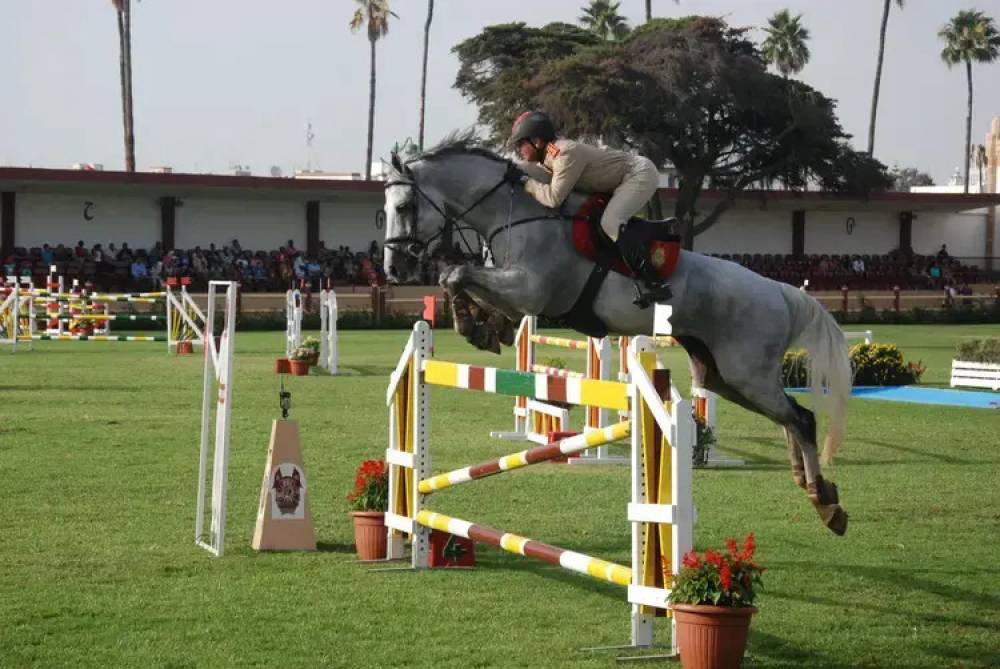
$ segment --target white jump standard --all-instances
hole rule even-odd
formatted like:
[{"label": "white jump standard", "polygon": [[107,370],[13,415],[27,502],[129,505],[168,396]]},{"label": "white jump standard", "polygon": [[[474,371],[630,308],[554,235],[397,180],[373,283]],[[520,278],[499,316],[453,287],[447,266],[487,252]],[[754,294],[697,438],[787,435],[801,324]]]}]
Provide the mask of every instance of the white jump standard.
[{"label": "white jump standard", "polygon": [[[232,367],[235,339],[237,282],[211,281],[208,287],[208,299],[205,331],[208,335],[205,348],[204,361],[202,414],[200,438],[199,473],[195,528],[195,543],[220,558],[224,554],[230,435],[230,422],[232,407]],[[220,297],[224,298],[222,332],[217,338],[213,336],[217,308],[216,303]],[[207,483],[210,434],[213,412],[215,425],[214,445],[212,459],[211,484]],[[210,490],[211,517],[206,531],[206,500]]]}]

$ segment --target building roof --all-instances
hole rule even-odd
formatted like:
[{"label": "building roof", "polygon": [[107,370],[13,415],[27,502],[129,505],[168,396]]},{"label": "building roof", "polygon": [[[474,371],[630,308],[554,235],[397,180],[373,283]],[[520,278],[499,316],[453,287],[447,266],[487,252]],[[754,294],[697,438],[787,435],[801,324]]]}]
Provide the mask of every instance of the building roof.
[{"label": "building roof", "polygon": [[[205,174],[99,171],[9,167],[0,167],[0,190],[28,193],[103,193],[124,195],[169,196],[201,196],[231,198],[295,200],[301,201],[342,199],[345,195],[382,193],[385,183],[378,180],[303,179]],[[813,211],[855,211],[859,210],[960,212],[1000,205],[1000,193],[967,194],[884,192],[860,198],[824,192],[773,190],[769,191],[747,191],[740,194],[733,208],[738,210]],[[699,208],[706,213],[723,195],[721,191],[704,190],[699,199]],[[661,195],[667,202],[677,199],[678,189],[660,188]]]},{"label": "building roof", "polygon": [[124,195],[146,195],[155,197],[199,195],[213,197],[260,199],[312,200],[336,199],[344,194],[359,193],[381,193],[384,188],[384,181],[307,179],[201,174],[101,171],[4,167],[0,167],[0,191],[13,191],[27,193],[102,193]]}]

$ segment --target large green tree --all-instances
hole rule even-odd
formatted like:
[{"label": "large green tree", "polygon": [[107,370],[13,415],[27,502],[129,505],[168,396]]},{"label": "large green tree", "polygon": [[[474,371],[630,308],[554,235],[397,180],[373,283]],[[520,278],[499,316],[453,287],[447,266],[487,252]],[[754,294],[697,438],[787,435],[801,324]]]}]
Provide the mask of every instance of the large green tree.
[{"label": "large green tree", "polygon": [[965,64],[968,88],[965,146],[964,192],[969,193],[969,182],[972,144],[971,135],[973,104],[972,62],[993,63],[1000,57],[1000,33],[994,20],[982,12],[974,10],[962,10],[939,31],[938,35],[946,44],[940,56],[949,68],[961,63]]},{"label": "large green tree", "polygon": [[131,0],[111,0],[116,13],[119,40],[120,70],[120,83],[124,138],[125,166],[126,172],[135,172],[135,145],[133,119],[132,77],[131,44]]},{"label": "large green tree", "polygon": [[620,40],[630,31],[625,17],[618,13],[621,3],[608,0],[591,0],[590,4],[582,9],[583,13],[579,18],[580,23],[603,40]]},{"label": "large green tree", "polygon": [[788,9],[784,9],[777,12],[768,19],[768,25],[764,30],[767,35],[761,46],[762,53],[766,61],[773,66],[786,78],[801,71],[810,59],[810,54],[807,43],[811,33],[801,24],[802,14],[792,17]]},{"label": "large green tree", "polygon": [[[890,11],[893,0],[884,0],[883,12],[881,21],[879,45],[870,116],[870,120],[868,138],[868,154],[873,155],[874,142],[878,102],[880,91],[887,27]],[[895,2],[900,9],[904,8],[905,0],[895,0]]]},{"label": "large green tree", "polygon": [[[739,30],[731,28],[718,18],[691,17],[678,20],[656,19],[638,28],[621,44],[590,40],[559,25],[534,30],[519,24],[493,27],[455,47],[461,63],[456,87],[479,105],[481,123],[492,130],[494,139],[503,140],[518,109],[541,107],[553,114],[565,135],[594,140],[647,155],[658,165],[673,164],[680,174],[680,189],[674,213],[687,227],[688,241],[711,226],[730,207],[741,190],[778,184],[798,189],[814,183],[828,190],[857,193],[890,185],[883,165],[853,151],[834,113],[835,103],[805,84],[770,74],[756,46]],[[700,212],[696,204],[704,187],[719,188],[724,194],[710,212]]]},{"label": "large green tree", "polygon": [[361,6],[356,9],[350,22],[351,30],[355,32],[367,25],[367,35],[370,45],[370,71],[367,146],[365,168],[364,172],[366,180],[370,180],[373,148],[374,117],[376,93],[376,42],[388,33],[390,16],[396,17],[396,13],[390,12],[388,0],[355,0]]}]

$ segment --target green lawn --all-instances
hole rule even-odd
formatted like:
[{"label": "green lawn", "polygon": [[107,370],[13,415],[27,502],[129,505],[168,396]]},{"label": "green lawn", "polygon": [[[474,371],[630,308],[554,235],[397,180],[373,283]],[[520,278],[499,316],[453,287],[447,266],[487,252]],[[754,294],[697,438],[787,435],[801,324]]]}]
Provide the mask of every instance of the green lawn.
[{"label": "green lawn", "polygon": [[[310,554],[256,554],[249,548],[271,422],[279,414],[273,360],[283,348],[283,333],[238,333],[235,369],[227,555],[218,560],[192,544],[201,395],[201,357],[168,357],[162,344],[37,343],[33,353],[0,354],[0,467],[5,493],[0,525],[0,667],[78,666],[599,667],[616,666],[615,653],[580,653],[581,648],[627,642],[628,612],[622,589],[482,546],[474,572],[379,572],[355,562],[345,496],[361,459],[383,456],[387,438],[386,385],[407,335],[405,331],[343,332],[340,377],[286,378],[301,434],[320,551]],[[695,472],[696,547],[718,547],[726,537],[756,532],[761,563],[768,568],[750,640],[751,667],[1000,667],[1000,597],[996,574],[1000,534],[1000,412],[853,400],[847,441],[828,477],[838,483],[852,526],[842,539],[824,530],[802,491],[791,480],[782,435],[769,422],[724,403],[719,408],[720,442],[727,452],[750,462],[739,470]],[[629,561],[626,468],[571,468],[543,465],[439,493],[435,509],[619,562]],[[431,393],[434,470],[441,471],[519,449],[519,445],[489,440],[488,432],[512,426],[507,398],[438,388]],[[876,341],[898,343],[907,358],[927,364],[925,383],[946,386],[955,339],[997,331],[995,326],[877,327]],[[438,358],[510,367],[513,359],[475,352],[451,332],[437,332]],[[664,358],[686,390],[686,361],[682,350],[666,350]],[[659,621],[658,637],[667,641],[667,622]],[[575,360],[573,352],[553,351],[553,356]]]}]

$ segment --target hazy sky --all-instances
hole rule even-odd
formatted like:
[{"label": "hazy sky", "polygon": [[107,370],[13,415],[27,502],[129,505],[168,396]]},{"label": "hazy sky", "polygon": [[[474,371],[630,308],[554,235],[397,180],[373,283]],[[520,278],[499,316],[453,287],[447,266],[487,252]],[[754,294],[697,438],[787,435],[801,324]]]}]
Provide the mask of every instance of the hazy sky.
[{"label": "hazy sky", "polygon": [[[267,174],[273,164],[287,173],[307,165],[306,123],[314,124],[312,168],[362,171],[364,162],[369,67],[367,38],[348,30],[354,0],[133,0],[133,54],[137,164],[140,169],[169,164],[177,171],[225,171],[234,164],[248,164],[255,174]],[[4,90],[0,113],[0,164],[66,168],[76,162],[104,163],[106,170],[123,168],[116,18],[109,0],[4,0],[0,32],[0,77]],[[943,66],[936,31],[961,8],[978,7],[1000,20],[1000,0],[909,0],[902,12],[892,5],[875,153],[884,162],[920,167],[942,183],[962,161],[966,91],[964,71]],[[800,77],[839,103],[839,117],[859,148],[865,148],[882,0],[680,0],[653,0],[656,15],[701,14],[723,16],[734,26],[761,26],[771,13],[786,6],[802,14],[811,34],[812,59]],[[577,19],[583,0],[436,0],[432,30],[428,88],[427,141],[431,143],[450,130],[474,123],[477,111],[451,88],[458,66],[450,47],[492,24],[521,20],[533,25]],[[379,42],[375,155],[385,155],[394,142],[416,134],[425,0],[394,0],[390,5],[399,15],[386,38]],[[974,67],[975,100],[973,142],[981,143],[993,116],[1000,115],[1000,64]],[[643,0],[622,0],[621,10],[632,23],[643,20]]]}]

